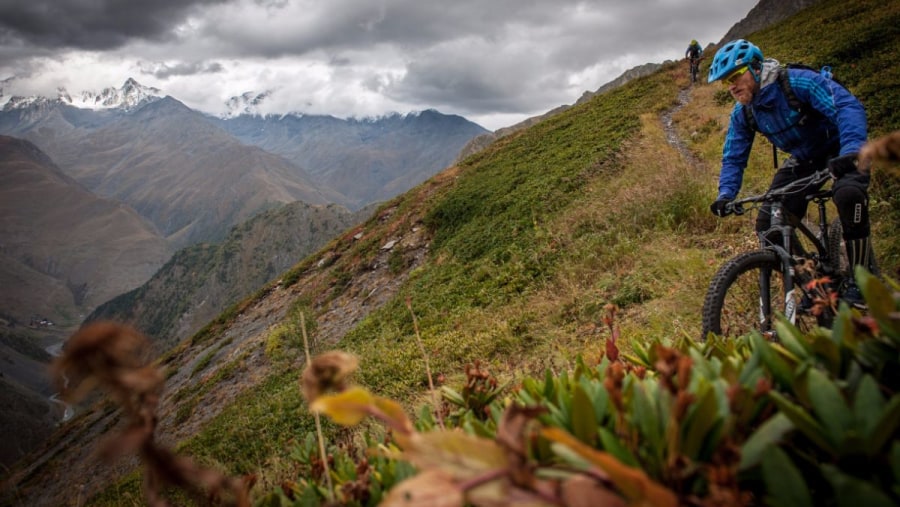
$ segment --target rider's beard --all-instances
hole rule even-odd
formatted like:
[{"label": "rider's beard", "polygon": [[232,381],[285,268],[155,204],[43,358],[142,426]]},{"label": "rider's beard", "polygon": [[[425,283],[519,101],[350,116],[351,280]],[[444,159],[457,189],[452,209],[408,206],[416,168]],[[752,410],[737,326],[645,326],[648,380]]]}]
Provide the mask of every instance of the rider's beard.
[{"label": "rider's beard", "polygon": [[753,88],[744,83],[740,83],[732,86],[729,90],[730,93],[735,100],[746,106],[753,100]]},{"label": "rider's beard", "polygon": [[748,72],[743,75],[734,83],[729,88],[729,92],[735,100],[746,106],[750,104],[757,89],[758,85],[752,75]]}]

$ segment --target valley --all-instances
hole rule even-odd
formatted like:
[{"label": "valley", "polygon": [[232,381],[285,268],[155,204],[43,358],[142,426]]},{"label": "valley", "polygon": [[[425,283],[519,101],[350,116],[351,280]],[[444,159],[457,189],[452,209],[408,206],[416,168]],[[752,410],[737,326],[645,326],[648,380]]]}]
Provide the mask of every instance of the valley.
[{"label": "valley", "polygon": [[[9,465],[54,430],[59,405],[48,401],[53,391],[45,374],[49,357],[39,349],[59,346],[87,319],[103,318],[131,322],[157,339],[160,353],[201,328],[210,320],[348,228],[366,219],[378,203],[411,187],[448,164],[466,141],[485,130],[463,119],[434,113],[361,122],[322,118],[295,118],[288,134],[312,139],[317,163],[345,175],[328,181],[305,172],[296,162],[311,157],[302,149],[291,151],[294,161],[234,137],[223,127],[231,122],[251,122],[255,129],[274,132],[281,119],[243,116],[221,121],[191,110],[171,97],[157,97],[131,79],[113,96],[122,99],[122,106],[96,110],[82,109],[51,99],[12,100],[0,113],[0,262],[0,330],[7,339],[0,340],[1,397],[9,397],[6,406],[31,406],[2,412],[0,426],[23,437],[20,445],[0,454],[0,463]],[[25,438],[25,428],[40,419],[35,438]],[[382,132],[383,140],[359,133],[360,129]],[[255,135],[253,141],[270,148],[265,136]],[[358,153],[353,158],[341,159],[346,149]],[[368,139],[354,149],[354,139]],[[362,191],[350,191],[346,181]]]}]

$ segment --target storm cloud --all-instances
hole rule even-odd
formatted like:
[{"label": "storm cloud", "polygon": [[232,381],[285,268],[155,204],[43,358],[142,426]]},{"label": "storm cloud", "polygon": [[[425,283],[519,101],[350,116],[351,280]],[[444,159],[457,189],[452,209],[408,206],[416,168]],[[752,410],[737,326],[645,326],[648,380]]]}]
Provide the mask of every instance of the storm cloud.
[{"label": "storm cloud", "polygon": [[195,108],[214,113],[230,98],[248,92],[269,92],[266,105],[273,112],[295,111],[340,116],[363,116],[432,108],[465,116],[492,128],[575,101],[584,91],[594,90],[635,65],[681,58],[691,38],[706,44],[716,42],[757,3],[753,0],[460,0],[453,2],[434,0],[157,0],[145,3],[128,0],[4,0],[0,6],[0,80],[7,80],[5,95],[47,92],[61,86],[73,91],[120,85],[128,76],[160,89]]},{"label": "storm cloud", "polygon": [[187,16],[201,7],[224,3],[226,0],[195,0],[189,3],[178,0],[156,0],[144,2],[137,2],[130,0],[102,0],[96,1],[74,0],[17,0],[0,2],[0,42],[4,45],[32,45],[38,48],[70,48],[94,50],[114,49],[123,45],[132,39],[167,40],[175,36],[173,27],[184,21]]}]

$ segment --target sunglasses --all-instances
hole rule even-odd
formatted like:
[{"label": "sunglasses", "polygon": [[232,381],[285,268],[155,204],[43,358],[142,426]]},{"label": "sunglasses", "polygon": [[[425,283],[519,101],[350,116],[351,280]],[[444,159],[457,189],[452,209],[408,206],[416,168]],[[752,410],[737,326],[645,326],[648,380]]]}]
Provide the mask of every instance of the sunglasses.
[{"label": "sunglasses", "polygon": [[730,86],[745,73],[749,70],[749,66],[745,66],[733,72],[733,73],[728,76],[722,79],[722,83],[726,86]]}]

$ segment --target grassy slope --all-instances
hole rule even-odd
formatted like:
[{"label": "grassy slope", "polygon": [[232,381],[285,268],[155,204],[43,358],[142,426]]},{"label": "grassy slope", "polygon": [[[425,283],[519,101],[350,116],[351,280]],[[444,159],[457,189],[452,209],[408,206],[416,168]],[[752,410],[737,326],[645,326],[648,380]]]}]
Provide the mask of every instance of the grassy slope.
[{"label": "grassy slope", "polygon": [[[596,354],[607,334],[600,323],[604,305],[611,302],[623,308],[618,320],[624,339],[646,341],[651,337],[697,336],[702,295],[713,272],[730,254],[753,246],[749,219],[715,220],[705,208],[714,194],[718,160],[730,105],[716,86],[698,86],[691,91],[692,101],[675,115],[676,128],[702,162],[690,165],[667,143],[658,114],[676,104],[678,89],[688,86],[683,65],[676,64],[501,141],[391,203],[402,217],[421,209],[433,238],[429,259],[413,273],[399,296],[364,320],[336,346],[361,356],[358,380],[380,394],[401,399],[411,408],[424,400],[425,375],[406,301],[410,299],[433,369],[458,385],[464,363],[485,360],[493,373],[512,381],[545,368],[564,369],[577,354]],[[750,38],[779,60],[833,65],[838,76],[866,102],[875,134],[900,129],[900,118],[890,105],[900,103],[900,76],[893,62],[900,58],[900,3],[828,0],[796,19]],[[290,468],[289,441],[303,438],[311,425],[295,384],[298,372],[284,369],[238,399],[182,449],[232,473],[257,472],[262,480],[257,492],[278,483]],[[877,245],[887,272],[895,273],[900,263],[896,232],[900,211],[889,176],[877,178],[873,188]],[[412,222],[381,223],[376,218],[367,225],[370,239],[354,243],[332,267],[334,290],[341,290],[342,281],[362,271],[387,236],[414,226]],[[766,143],[758,141],[744,188],[763,188],[770,176],[771,154]],[[116,503],[119,493],[108,492],[98,503]],[[310,266],[309,260],[296,268],[295,274]]]}]

